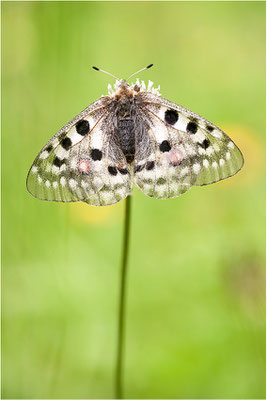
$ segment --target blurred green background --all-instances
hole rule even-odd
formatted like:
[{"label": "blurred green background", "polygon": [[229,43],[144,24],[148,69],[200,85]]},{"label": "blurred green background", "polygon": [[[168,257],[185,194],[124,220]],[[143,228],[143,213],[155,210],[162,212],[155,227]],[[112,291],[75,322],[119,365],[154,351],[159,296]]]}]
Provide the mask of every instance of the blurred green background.
[{"label": "blurred green background", "polygon": [[204,116],[225,130],[241,149],[245,158],[244,169],[233,178],[208,187],[194,188],[180,198],[162,201],[149,198],[134,189],[127,299],[127,328],[124,385],[126,398],[194,398],[198,399],[225,398],[265,398],[265,2],[2,2],[2,228],[2,284],[2,398],[113,398],[119,273],[124,202],[109,207],[97,208],[82,204],[60,204],[38,201],[27,193],[25,183],[27,172],[37,153],[56,131],[91,102],[107,92],[107,85],[112,79],[89,68],[94,64],[124,78],[150,63],[156,64],[152,69],[141,74],[139,78],[160,84],[163,96]]}]

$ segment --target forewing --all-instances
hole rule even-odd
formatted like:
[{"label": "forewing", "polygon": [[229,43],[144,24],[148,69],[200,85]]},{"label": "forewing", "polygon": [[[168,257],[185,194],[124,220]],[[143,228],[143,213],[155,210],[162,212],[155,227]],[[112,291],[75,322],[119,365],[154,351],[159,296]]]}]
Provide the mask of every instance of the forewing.
[{"label": "forewing", "polygon": [[183,133],[184,142],[193,143],[196,151],[195,153],[197,166],[195,164],[195,169],[200,171],[194,185],[205,185],[216,182],[220,180],[225,179],[237,173],[242,167],[244,162],[242,154],[239,149],[229,137],[225,133],[212,123],[200,116],[183,107],[158,96],[145,92],[143,101],[148,114],[156,115],[166,126],[174,128],[179,136]]}]

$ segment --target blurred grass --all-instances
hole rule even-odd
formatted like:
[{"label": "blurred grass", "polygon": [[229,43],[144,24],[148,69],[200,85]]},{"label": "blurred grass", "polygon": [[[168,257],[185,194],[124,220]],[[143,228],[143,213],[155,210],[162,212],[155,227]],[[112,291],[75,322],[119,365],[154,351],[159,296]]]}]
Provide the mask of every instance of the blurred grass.
[{"label": "blurred grass", "polygon": [[89,69],[92,64],[123,77],[152,62],[156,66],[139,77],[162,85],[162,95],[197,112],[224,129],[244,152],[245,166],[239,174],[229,180],[203,188],[195,188],[180,198],[162,201],[147,198],[140,191],[134,190],[128,299],[125,389],[127,398],[265,398],[265,392],[265,140],[265,3],[258,2],[2,2],[2,228],[2,283],[2,398],[110,398],[113,394],[117,300],[122,227],[123,203],[105,208],[96,208],[81,204],[57,204],[38,201],[26,193],[25,182],[27,172],[38,151],[61,126],[106,91],[108,78]]}]

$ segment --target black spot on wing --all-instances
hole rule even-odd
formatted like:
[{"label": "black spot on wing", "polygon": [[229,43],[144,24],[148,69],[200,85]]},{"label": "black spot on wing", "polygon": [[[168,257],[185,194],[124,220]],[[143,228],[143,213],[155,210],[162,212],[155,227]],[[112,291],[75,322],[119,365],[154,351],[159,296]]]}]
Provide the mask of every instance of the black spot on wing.
[{"label": "black spot on wing", "polygon": [[124,175],[128,174],[128,170],[125,168],[118,168],[118,170],[120,173],[120,174]]},{"label": "black spot on wing", "polygon": [[49,145],[45,150],[50,153],[52,151],[53,147],[52,145]]},{"label": "black spot on wing", "polygon": [[85,136],[90,130],[90,126],[88,121],[86,120],[80,120],[76,125],[76,129],[77,133],[81,135],[81,136]]},{"label": "black spot on wing", "polygon": [[108,171],[110,174],[111,175],[116,176],[118,172],[116,167],[112,166],[108,166]]},{"label": "black spot on wing", "polygon": [[210,141],[207,139],[203,139],[205,140],[201,143],[198,144],[203,148],[206,149],[210,146]]},{"label": "black spot on wing", "polygon": [[175,110],[167,110],[165,113],[165,122],[166,122],[171,125],[174,125],[178,120],[179,116],[177,111]]},{"label": "black spot on wing", "polygon": [[152,170],[155,166],[155,162],[153,161],[148,161],[146,164],[146,170]]},{"label": "black spot on wing", "polygon": [[159,147],[161,152],[169,152],[171,149],[170,143],[166,140],[164,140],[160,145]]},{"label": "black spot on wing", "polygon": [[100,161],[102,158],[102,151],[101,151],[98,149],[92,149],[91,152],[91,156],[94,161]]},{"label": "black spot on wing", "polygon": [[208,125],[207,124],[206,129],[210,132],[212,132],[214,129],[212,126]]},{"label": "black spot on wing", "polygon": [[68,137],[66,137],[62,140],[61,145],[65,150],[70,150],[68,149],[72,146],[72,142],[70,138]]},{"label": "black spot on wing", "polygon": [[56,156],[53,162],[53,166],[54,165],[58,167],[62,167],[60,166],[63,165],[65,163],[65,159],[62,159],[62,160],[57,157]]},{"label": "black spot on wing", "polygon": [[188,133],[196,134],[195,133],[197,132],[198,126],[196,122],[190,121],[187,125],[186,129]]}]

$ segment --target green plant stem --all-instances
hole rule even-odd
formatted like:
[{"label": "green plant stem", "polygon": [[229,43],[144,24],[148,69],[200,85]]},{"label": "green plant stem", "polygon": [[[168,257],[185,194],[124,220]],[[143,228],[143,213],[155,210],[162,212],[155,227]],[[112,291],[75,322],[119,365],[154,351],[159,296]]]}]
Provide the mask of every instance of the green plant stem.
[{"label": "green plant stem", "polygon": [[119,304],[118,327],[117,357],[116,367],[115,388],[115,399],[122,399],[123,397],[122,383],[123,373],[124,349],[125,325],[125,300],[126,288],[127,268],[129,241],[130,218],[131,206],[131,196],[127,196],[125,203],[125,213],[124,228],[123,241],[122,256],[120,276],[120,287]]}]

